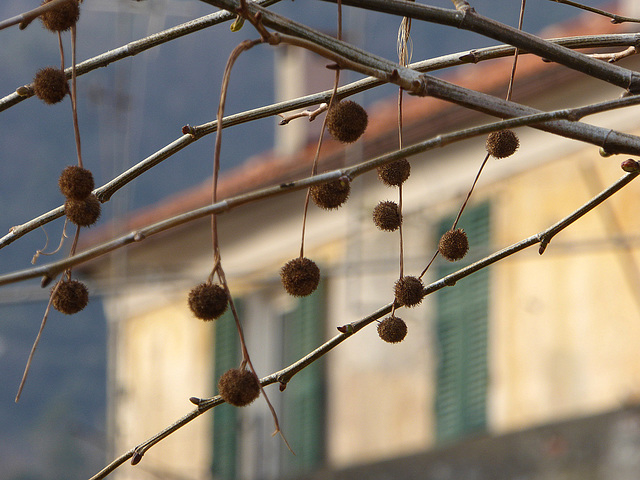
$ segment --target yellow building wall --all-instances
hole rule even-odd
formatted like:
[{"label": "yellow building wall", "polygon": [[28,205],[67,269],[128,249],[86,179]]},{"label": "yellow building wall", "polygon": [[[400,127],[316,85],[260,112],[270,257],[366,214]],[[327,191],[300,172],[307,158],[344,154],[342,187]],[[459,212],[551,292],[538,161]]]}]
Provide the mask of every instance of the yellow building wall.
[{"label": "yellow building wall", "polygon": [[[537,245],[498,263],[492,272],[492,309],[490,327],[490,424],[495,432],[514,430],[559,419],[613,409],[625,402],[640,399],[640,305],[639,301],[640,225],[637,204],[640,192],[640,182],[637,180],[612,198],[558,234],[541,257]],[[601,158],[592,149],[517,175],[499,185],[495,199],[494,234],[497,247],[502,248],[544,230],[584,203],[624,174],[618,166],[623,157]],[[626,249],[620,239],[625,239],[630,247]],[[615,231],[617,222],[622,230]]]},{"label": "yellow building wall", "polygon": [[[214,330],[210,325],[193,318],[186,305],[186,294],[181,297],[177,296],[169,303],[158,298],[156,308],[137,313],[120,324],[118,352],[117,356],[116,445],[128,449],[140,444],[195,408],[188,400],[191,396],[206,397],[213,395],[214,384],[212,367]],[[157,479],[159,474],[161,478],[188,478],[205,480],[210,478],[209,467],[211,463],[211,415],[204,414],[163,440],[147,452],[138,467],[124,466],[116,471],[117,479]]]}]

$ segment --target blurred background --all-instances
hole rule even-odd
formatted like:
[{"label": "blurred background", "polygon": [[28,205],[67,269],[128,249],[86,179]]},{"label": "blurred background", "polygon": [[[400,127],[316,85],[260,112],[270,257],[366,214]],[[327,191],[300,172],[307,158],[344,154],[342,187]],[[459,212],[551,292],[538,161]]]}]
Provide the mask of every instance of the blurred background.
[{"label": "blurred background", "polygon": [[[36,480],[88,478],[108,462],[106,439],[107,328],[99,289],[92,297],[88,308],[79,315],[67,318],[54,311],[50,317],[19,404],[13,402],[30,348],[39,327],[49,291],[40,288],[38,280],[0,288],[0,428],[0,480]],[[79,116],[85,165],[92,170],[99,186],[180,136],[183,124],[198,125],[215,119],[223,67],[232,48],[243,39],[257,37],[248,25],[235,34],[224,24],[184,37],[79,77]],[[50,107],[32,98],[0,113],[0,226],[2,233],[63,203],[55,180],[63,167],[76,162],[69,100]],[[214,7],[192,0],[84,0],[78,29],[78,57],[80,61],[178,24],[211,13]],[[211,175],[214,135],[201,139],[121,189],[103,208],[101,226],[199,184]],[[0,32],[0,96],[9,95],[19,86],[30,83],[38,68],[60,63],[56,37],[35,22],[22,32],[16,26]],[[233,70],[226,111],[227,115],[275,102],[274,48],[260,45],[241,57]],[[345,7],[343,28],[346,40],[394,61],[396,57],[396,39],[399,19]],[[489,45],[496,43],[467,32],[414,22],[412,31],[413,61]],[[247,158],[273,148],[277,119],[270,118],[237,127],[223,141],[222,169],[227,170],[242,164]],[[56,247],[63,227],[59,220],[33,232],[0,251],[0,274],[31,267],[31,257],[49,241],[48,251]],[[280,2],[271,9],[328,33],[335,32],[335,5],[322,2],[300,0]],[[523,29],[533,32],[578,15],[575,9],[548,1],[528,1]],[[520,2],[471,1],[480,13],[511,25],[517,25]],[[4,0],[0,5],[0,18],[9,18],[38,4],[21,0]],[[386,86],[361,94],[359,99],[366,107],[396,94],[396,87]],[[68,33],[62,36],[67,55],[70,59],[70,39]],[[356,75],[344,72],[343,83],[357,79]],[[450,9],[450,1],[429,2]],[[38,265],[50,260],[42,255],[37,261]]]}]

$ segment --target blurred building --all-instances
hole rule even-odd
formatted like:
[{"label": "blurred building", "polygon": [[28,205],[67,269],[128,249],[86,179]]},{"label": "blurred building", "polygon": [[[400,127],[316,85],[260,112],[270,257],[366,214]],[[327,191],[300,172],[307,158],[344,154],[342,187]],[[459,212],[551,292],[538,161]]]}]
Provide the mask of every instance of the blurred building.
[{"label": "blurred building", "polygon": [[[397,346],[381,342],[372,324],[295,376],[282,393],[274,385],[266,389],[295,455],[275,436],[272,417],[263,399],[241,410],[223,404],[151,448],[137,467],[121,467],[111,475],[116,479],[284,479],[288,478],[457,479],[637,478],[640,474],[640,341],[640,219],[637,208],[640,183],[635,182],[555,237],[542,257],[533,246],[425,298],[419,307],[397,311],[408,325],[408,337]],[[319,263],[323,279],[317,292],[304,300],[287,296],[280,283],[279,267],[299,254],[305,192],[290,193],[238,207],[218,217],[223,266],[240,313],[252,360],[261,377],[280,370],[339,333],[335,328],[365,317],[391,301],[399,269],[399,234],[382,232],[372,224],[371,211],[380,200],[398,200],[398,190],[383,186],[374,171],[354,179],[349,201],[335,212],[309,207],[304,254]],[[218,376],[239,363],[240,351],[234,323],[229,316],[208,324],[194,318],[187,307],[188,290],[208,277],[212,267],[210,220],[205,218],[150,238],[122,252],[122,257],[88,266],[89,274],[111,288],[104,304],[110,324],[110,431],[112,454],[119,455],[150,437],[193,409],[188,398],[215,396]],[[458,225],[469,234],[471,249],[465,260],[452,264],[438,258],[424,277],[425,284],[548,228],[623,175],[619,156],[603,158],[596,147],[521,127],[519,151],[509,159],[490,160]],[[449,229],[485,157],[484,138],[478,137],[410,158],[413,172],[403,188],[404,272],[417,276],[431,259],[441,235]],[[536,58],[521,56],[512,100],[547,111],[616,98],[621,90]],[[221,178],[219,199],[309,176],[316,143],[287,140],[287,146],[252,159]],[[327,139],[321,155],[320,171],[354,164],[397,148],[396,99],[369,108],[370,126],[362,139],[347,148]],[[491,120],[487,117],[437,100],[405,96],[404,145]],[[457,68],[449,81],[504,98],[512,59],[501,59]],[[210,181],[137,214],[125,228],[133,229],[210,203]],[[640,132],[640,118],[635,107],[584,118],[586,122],[626,132]],[[612,32],[610,22],[589,16],[588,23],[572,24],[575,33]]]}]

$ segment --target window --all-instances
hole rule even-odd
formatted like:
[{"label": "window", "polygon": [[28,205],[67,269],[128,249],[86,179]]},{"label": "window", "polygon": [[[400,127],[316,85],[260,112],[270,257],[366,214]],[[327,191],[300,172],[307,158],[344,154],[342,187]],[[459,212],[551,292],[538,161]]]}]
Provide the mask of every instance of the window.
[{"label": "window", "polygon": [[[286,476],[306,472],[320,466],[324,456],[324,422],[325,384],[323,363],[316,361],[296,375],[287,387],[282,399],[282,408],[279,412],[283,430],[295,453],[295,457],[286,448],[282,449],[282,471]],[[283,349],[285,365],[293,363],[319,346],[324,339],[325,311],[324,286],[322,281],[317,289],[311,296],[298,299],[295,309],[283,315]]]},{"label": "window", "polygon": [[[282,394],[272,387],[268,391],[270,399],[278,414],[280,425],[295,453],[290,452],[279,438],[272,439],[269,435],[273,422],[266,408],[263,417],[257,418],[257,410],[248,411],[224,404],[214,408],[212,473],[216,480],[233,480],[243,477],[259,479],[278,479],[291,477],[316,469],[322,464],[324,457],[325,430],[324,426],[325,378],[322,362],[315,362],[296,375]],[[278,369],[291,364],[319,346],[324,341],[325,315],[324,286],[322,282],[311,296],[294,300],[288,311],[275,311],[275,304],[261,310],[260,322],[266,322],[277,340],[262,347],[271,351],[268,357],[277,359]],[[237,331],[231,313],[227,312],[216,324],[215,335],[214,372],[216,380],[229,368],[236,368],[240,361],[240,351]],[[249,295],[238,307],[244,306],[244,310],[250,310],[252,299]],[[244,335],[250,335],[251,324],[247,321]]]},{"label": "window", "polygon": [[[437,440],[441,442],[452,441],[471,433],[484,431],[486,426],[487,354],[487,337],[489,282],[489,269],[483,269],[460,281],[452,288],[446,287],[437,293],[437,310],[436,323],[439,359],[437,372],[436,411]],[[471,249],[469,255],[456,263],[440,262],[436,272],[439,279],[478,259],[473,257],[473,252],[484,252],[489,245],[490,205],[485,203],[473,208],[468,208],[462,216],[458,226],[468,234]],[[438,238],[449,229],[453,223],[454,217],[440,221]]]},{"label": "window", "polygon": [[[238,423],[238,409],[226,403],[213,408],[213,447],[214,451],[212,467],[214,478],[224,480],[232,480],[236,478],[236,474],[238,451],[237,427]],[[232,313],[228,309],[223,316],[215,322],[214,375],[217,391],[217,381],[227,370],[238,367],[240,360],[240,354],[238,334]],[[241,316],[241,302],[235,301],[236,308]]]}]

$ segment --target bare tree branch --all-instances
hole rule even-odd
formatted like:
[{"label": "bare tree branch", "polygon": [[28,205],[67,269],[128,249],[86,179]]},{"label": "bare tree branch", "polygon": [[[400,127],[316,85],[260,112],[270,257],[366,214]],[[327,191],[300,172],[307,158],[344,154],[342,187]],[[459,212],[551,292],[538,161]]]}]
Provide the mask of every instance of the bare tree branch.
[{"label": "bare tree branch", "polygon": [[[547,41],[528,33],[485,17],[470,9],[461,12],[433,7],[413,2],[393,0],[345,0],[342,4],[406,17],[468,30],[498,40],[583,73],[616,85],[633,93],[640,91],[640,74],[618,66],[602,62]],[[247,8],[253,15],[260,12],[264,25],[282,33],[307,39],[356,62],[366,64],[370,67],[390,72],[396,65],[391,62],[344,43],[249,2]],[[213,5],[236,12],[238,4],[233,0],[202,0]],[[398,68],[401,78],[410,82],[416,80],[407,72],[407,78],[403,78],[403,69]],[[337,0],[325,0],[333,3]]]}]

